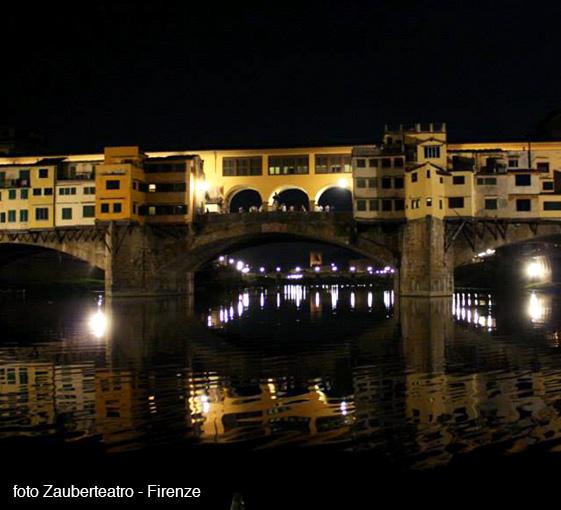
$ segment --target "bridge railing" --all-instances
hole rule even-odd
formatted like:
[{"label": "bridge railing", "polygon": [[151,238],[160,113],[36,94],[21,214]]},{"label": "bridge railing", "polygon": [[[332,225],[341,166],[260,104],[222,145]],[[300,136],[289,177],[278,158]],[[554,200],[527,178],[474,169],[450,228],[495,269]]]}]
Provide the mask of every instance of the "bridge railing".
[{"label": "bridge railing", "polygon": [[232,213],[225,214],[217,213],[208,213],[195,216],[194,222],[200,224],[230,224],[238,222],[246,223],[291,222],[318,222],[322,221],[329,222],[349,222],[353,220],[353,213],[340,211],[336,212],[314,212],[292,211],[283,212],[281,211],[271,211],[269,212],[254,212]]}]

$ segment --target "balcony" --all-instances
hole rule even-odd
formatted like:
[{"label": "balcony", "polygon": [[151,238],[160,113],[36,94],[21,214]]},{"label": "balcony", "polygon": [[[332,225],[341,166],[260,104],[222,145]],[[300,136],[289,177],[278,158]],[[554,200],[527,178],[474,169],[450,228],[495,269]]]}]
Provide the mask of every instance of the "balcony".
[{"label": "balcony", "polygon": [[5,179],[1,181],[0,182],[0,188],[25,188],[30,186],[30,184],[29,179]]}]

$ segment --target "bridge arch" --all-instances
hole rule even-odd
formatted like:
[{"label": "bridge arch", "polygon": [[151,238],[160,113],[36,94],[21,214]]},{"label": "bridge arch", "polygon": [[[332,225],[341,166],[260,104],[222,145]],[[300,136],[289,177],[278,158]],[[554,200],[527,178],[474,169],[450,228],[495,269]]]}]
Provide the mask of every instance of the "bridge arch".
[{"label": "bridge arch", "polygon": [[324,207],[328,205],[336,211],[353,211],[353,205],[352,192],[347,186],[343,187],[338,184],[333,184],[321,188],[316,194],[314,199],[316,204]]},{"label": "bridge arch", "polygon": [[247,211],[251,206],[259,207],[263,202],[261,195],[256,188],[238,186],[232,189],[228,194],[227,201],[228,212],[233,213],[238,211],[241,206]]},{"label": "bridge arch", "polygon": [[274,201],[274,196],[279,196],[279,203],[287,205],[287,207],[294,206],[296,210],[300,210],[302,205],[308,210],[310,201],[307,190],[299,186],[293,185],[284,185],[276,188],[270,195],[268,203],[272,206]]}]

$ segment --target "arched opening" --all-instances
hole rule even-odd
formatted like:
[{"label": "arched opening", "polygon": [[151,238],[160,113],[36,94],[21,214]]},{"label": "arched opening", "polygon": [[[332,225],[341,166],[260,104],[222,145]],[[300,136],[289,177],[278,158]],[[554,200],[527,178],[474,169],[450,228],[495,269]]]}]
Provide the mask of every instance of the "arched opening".
[{"label": "arched opening", "polygon": [[88,289],[103,289],[104,283],[104,271],[100,268],[92,265],[85,260],[51,248],[20,243],[0,243],[0,284],[8,288],[13,287],[28,287],[45,286],[53,289],[67,285]]},{"label": "arched opening", "polygon": [[231,196],[229,206],[229,213],[235,213],[241,210],[245,211],[249,211],[253,206],[258,208],[262,205],[262,200],[261,196],[257,190],[251,189],[243,189],[236,192]]},{"label": "arched opening", "polygon": [[309,211],[309,198],[306,192],[297,188],[289,188],[274,193],[272,197],[272,202],[277,202],[280,207],[284,206],[288,209],[293,209],[299,212],[303,208]]},{"label": "arched opening", "polygon": [[348,212],[353,210],[352,195],[351,191],[349,189],[338,186],[334,186],[326,189],[320,194],[317,200],[317,205],[324,207],[329,206],[331,210],[338,211],[344,211]]}]

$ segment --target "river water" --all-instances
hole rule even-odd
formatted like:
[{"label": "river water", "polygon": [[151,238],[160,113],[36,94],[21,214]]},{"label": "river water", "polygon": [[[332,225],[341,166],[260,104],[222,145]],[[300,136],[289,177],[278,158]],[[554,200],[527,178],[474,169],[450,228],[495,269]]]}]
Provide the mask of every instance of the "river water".
[{"label": "river water", "polygon": [[330,451],[353,452],[410,472],[445,466],[464,456],[483,450],[488,456],[509,458],[538,447],[549,456],[561,450],[561,317],[558,295],[528,291],[499,298],[482,291],[460,291],[451,299],[424,300],[402,299],[396,302],[393,293],[369,286],[331,285],[307,286],[287,285],[279,287],[207,292],[190,299],[104,300],[103,296],[34,298],[21,295],[4,295],[0,309],[0,445],[23,441],[36,445],[55,440],[71,449],[87,444],[106,457],[134,451],[136,457],[158,448],[181,448],[181,452],[226,451],[234,446],[236,452]]}]

